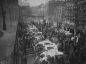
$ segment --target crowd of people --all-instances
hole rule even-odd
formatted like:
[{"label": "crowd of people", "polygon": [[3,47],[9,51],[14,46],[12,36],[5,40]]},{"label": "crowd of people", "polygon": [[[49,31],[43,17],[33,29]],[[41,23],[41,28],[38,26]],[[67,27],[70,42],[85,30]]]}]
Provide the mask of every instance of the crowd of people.
[{"label": "crowd of people", "polygon": [[[85,45],[85,32],[82,31],[82,30],[69,27],[62,26],[64,25],[60,23],[58,23],[56,24],[48,22],[44,19],[42,23],[40,22],[30,21],[32,22],[26,23],[20,23],[21,26],[19,27],[17,33],[18,31],[18,37],[21,42],[19,42],[23,45],[20,45],[23,51],[27,49],[28,48],[32,48],[32,49],[34,53],[35,54],[37,55],[36,59],[38,60],[38,59],[42,61],[42,60],[45,61],[47,57],[44,56],[48,56],[52,57],[52,54],[49,55],[49,53],[53,52],[56,52],[61,53],[62,57],[61,59],[64,60],[59,63],[62,64],[64,62],[66,64],[79,63],[83,61],[82,59],[86,60],[85,59],[86,56],[83,57],[84,54],[85,56],[85,52],[82,51],[84,51],[86,46]],[[51,49],[47,49],[48,52],[46,52],[46,46],[49,47],[51,47]],[[48,64],[56,64],[54,63],[58,60],[54,61],[53,61]],[[57,53],[54,54],[54,53],[53,54],[56,56]],[[44,53],[45,51],[47,54],[47,55]],[[53,51],[51,51],[52,49],[53,47]],[[41,45],[38,44],[42,43],[41,44]],[[42,44],[46,43],[45,44],[45,45]],[[42,56],[41,58],[39,57]],[[57,64],[59,61],[56,63]],[[54,48],[55,47],[57,48]],[[63,52],[60,52],[61,51]]]}]

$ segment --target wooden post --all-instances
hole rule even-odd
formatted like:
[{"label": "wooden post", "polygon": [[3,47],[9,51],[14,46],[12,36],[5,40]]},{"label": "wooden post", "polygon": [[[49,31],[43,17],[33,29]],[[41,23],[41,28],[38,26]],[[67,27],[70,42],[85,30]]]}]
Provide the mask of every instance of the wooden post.
[{"label": "wooden post", "polygon": [[0,2],[1,6],[2,13],[3,19],[3,30],[6,30],[6,23],[5,19],[6,15],[6,10],[4,10],[4,5],[5,1],[3,0],[1,0],[1,4]]}]

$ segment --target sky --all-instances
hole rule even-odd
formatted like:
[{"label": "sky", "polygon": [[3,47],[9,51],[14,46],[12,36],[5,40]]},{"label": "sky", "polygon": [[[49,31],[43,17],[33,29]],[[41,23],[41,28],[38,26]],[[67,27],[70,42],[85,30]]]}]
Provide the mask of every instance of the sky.
[{"label": "sky", "polygon": [[28,1],[31,7],[32,6],[37,6],[43,3],[44,5],[47,1],[48,3],[48,0],[28,0]]}]

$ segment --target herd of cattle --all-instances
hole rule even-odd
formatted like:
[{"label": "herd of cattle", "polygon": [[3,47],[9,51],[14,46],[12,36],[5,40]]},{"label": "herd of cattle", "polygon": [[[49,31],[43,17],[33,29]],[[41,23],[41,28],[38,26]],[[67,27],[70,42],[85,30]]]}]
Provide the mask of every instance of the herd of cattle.
[{"label": "herd of cattle", "polygon": [[[26,23],[28,24],[21,24],[21,25],[19,28],[18,26],[17,37],[18,42],[16,42],[20,44],[18,44],[19,52],[21,49],[21,51],[25,56],[26,54],[29,55],[29,53],[27,53],[27,49],[31,49],[33,54],[35,54],[36,58],[35,59],[35,64],[58,64],[56,63],[64,64],[62,63],[67,64],[73,64],[70,62],[80,62],[81,55],[80,52],[82,48],[83,50],[84,44],[84,34],[83,32],[79,30],[80,31],[77,31],[73,29],[69,29],[69,27],[66,31],[64,28],[62,28],[58,30],[57,29],[56,27],[52,27],[54,28],[50,27],[42,28],[44,30],[42,31],[38,29],[41,28],[37,26],[30,23]],[[46,29],[50,34],[48,34],[48,35],[47,34]],[[55,34],[52,37],[51,34]],[[48,36],[46,37],[44,36],[47,35]],[[50,29],[49,31],[48,28]],[[76,57],[77,59],[74,58]]]}]

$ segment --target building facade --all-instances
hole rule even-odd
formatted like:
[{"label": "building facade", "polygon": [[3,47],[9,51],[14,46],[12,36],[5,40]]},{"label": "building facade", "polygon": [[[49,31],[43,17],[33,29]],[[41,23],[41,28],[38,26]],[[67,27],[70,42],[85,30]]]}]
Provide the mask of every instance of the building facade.
[{"label": "building facade", "polygon": [[66,9],[65,18],[66,21],[73,22],[75,21],[75,4],[73,0],[65,0],[66,5]]},{"label": "building facade", "polygon": [[79,26],[83,27],[81,28],[86,28],[85,24],[86,26],[86,0],[80,0],[82,1],[78,1],[78,22]]},{"label": "building facade", "polygon": [[71,22],[74,22],[75,23],[77,27],[81,27],[84,28],[86,24],[86,0],[65,0],[66,6],[66,11],[65,15],[66,19],[67,20]]},{"label": "building facade", "polygon": [[49,0],[48,8],[48,12],[49,20],[55,22],[62,22],[64,18],[65,10],[65,1],[62,1],[58,0],[60,1],[56,0],[51,0],[50,2]]}]

